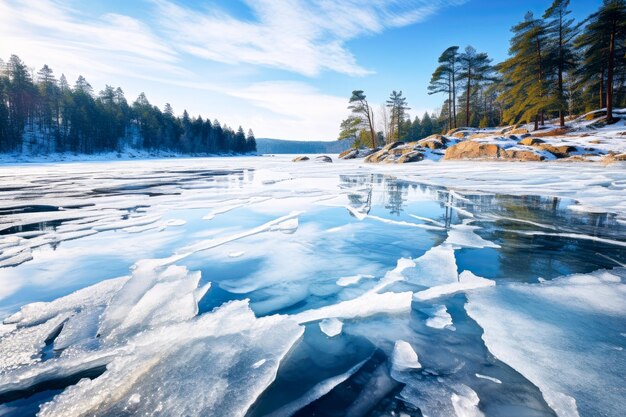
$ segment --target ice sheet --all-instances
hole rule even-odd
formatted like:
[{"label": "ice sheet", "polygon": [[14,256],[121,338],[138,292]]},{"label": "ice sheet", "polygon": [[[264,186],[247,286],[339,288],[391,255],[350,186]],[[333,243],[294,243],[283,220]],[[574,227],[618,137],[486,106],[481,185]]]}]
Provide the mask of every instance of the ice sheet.
[{"label": "ice sheet", "polygon": [[429,300],[452,294],[459,292],[473,290],[493,286],[495,286],[495,281],[483,278],[475,275],[469,271],[463,271],[459,276],[458,282],[435,286],[419,292],[415,293],[414,298],[421,301]]},{"label": "ice sheet", "polygon": [[599,271],[589,274],[579,274],[537,284],[511,284],[499,286],[468,294],[467,312],[484,330],[483,338],[490,351],[499,359],[510,365],[540,388],[547,402],[560,417],[568,417],[582,415],[621,415],[621,402],[626,392],[621,382],[626,371],[621,351],[611,348],[623,344],[620,335],[626,313],[626,286],[623,282],[626,272],[622,267],[611,271]]}]

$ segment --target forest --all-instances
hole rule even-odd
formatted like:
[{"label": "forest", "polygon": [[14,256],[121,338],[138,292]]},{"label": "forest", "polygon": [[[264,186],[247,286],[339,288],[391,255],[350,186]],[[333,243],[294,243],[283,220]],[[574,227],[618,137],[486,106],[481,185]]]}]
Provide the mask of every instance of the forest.
[{"label": "forest", "polygon": [[482,128],[523,123],[532,123],[535,130],[539,129],[551,118],[563,127],[567,118],[593,110],[606,108],[606,123],[614,123],[613,107],[626,107],[626,0],[604,0],[598,10],[579,23],[571,17],[570,0],[555,0],[540,17],[529,11],[520,22],[511,28],[509,55],[505,61],[496,64],[485,52],[477,51],[473,46],[450,46],[441,53],[427,89],[429,94],[441,94],[444,98],[440,111],[411,119],[407,99],[401,91],[392,91],[387,101],[377,108],[369,103],[363,90],[354,90],[349,100],[350,116],[341,122],[339,138],[353,141],[355,146],[375,146],[395,141],[412,141],[459,127],[473,127]]},{"label": "forest", "polygon": [[166,104],[162,110],[149,102],[145,94],[141,93],[132,104],[128,103],[121,88],[108,85],[96,95],[87,80],[81,75],[71,87],[63,74],[57,79],[52,69],[45,65],[34,74],[17,55],[12,55],[6,63],[0,59],[0,152],[8,153],[43,154],[67,152],[78,154],[89,154],[105,152],[122,152],[127,149],[145,150],[151,152],[168,151],[189,154],[206,154],[247,153],[256,151],[256,142],[252,129],[246,134],[241,126],[237,130],[200,116],[191,118],[185,109],[182,117],[175,116],[171,105]]}]

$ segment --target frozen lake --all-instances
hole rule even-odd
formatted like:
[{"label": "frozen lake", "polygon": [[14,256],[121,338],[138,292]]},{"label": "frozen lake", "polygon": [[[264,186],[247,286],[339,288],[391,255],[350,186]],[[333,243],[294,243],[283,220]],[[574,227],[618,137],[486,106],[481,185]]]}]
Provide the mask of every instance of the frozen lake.
[{"label": "frozen lake", "polygon": [[626,165],[551,163],[427,163],[404,166],[364,165],[358,161],[292,163],[286,156],[21,165],[0,167],[0,320],[0,416],[129,416],[133,415],[238,416],[623,416],[626,367]]}]

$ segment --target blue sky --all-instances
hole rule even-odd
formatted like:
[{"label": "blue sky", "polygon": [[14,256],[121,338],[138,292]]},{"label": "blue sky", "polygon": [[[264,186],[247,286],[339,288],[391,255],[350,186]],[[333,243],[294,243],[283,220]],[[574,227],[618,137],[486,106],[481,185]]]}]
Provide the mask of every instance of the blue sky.
[{"label": "blue sky", "polygon": [[[257,136],[301,140],[333,140],[337,137],[339,123],[347,114],[347,99],[353,89],[363,89],[375,108],[384,102],[391,90],[402,90],[407,97],[412,115],[437,110],[443,97],[426,95],[427,85],[440,53],[450,45],[471,46],[488,53],[496,62],[507,58],[511,26],[520,21],[529,9],[541,16],[551,0],[261,0],[192,1],[188,0],[0,0],[0,57],[6,60],[12,54],[17,54],[30,66],[37,69],[48,63],[58,76],[63,72],[71,82],[83,74],[98,92],[106,83],[123,88],[130,102],[143,90],[151,102],[161,108],[168,101],[179,115],[185,108],[193,115],[201,115],[235,127],[241,124],[254,130]],[[570,0],[574,18],[582,19],[597,9],[602,0]]]}]

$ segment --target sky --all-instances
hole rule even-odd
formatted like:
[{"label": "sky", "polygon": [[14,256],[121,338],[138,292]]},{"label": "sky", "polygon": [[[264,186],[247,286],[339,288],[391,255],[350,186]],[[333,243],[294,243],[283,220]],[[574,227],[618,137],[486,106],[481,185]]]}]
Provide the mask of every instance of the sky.
[{"label": "sky", "polygon": [[[130,103],[143,91],[151,103],[160,107],[169,102],[179,116],[185,108],[192,115],[219,121],[232,127],[252,128],[256,136],[295,140],[333,140],[337,138],[340,123],[350,112],[346,109],[352,90],[364,90],[371,105],[378,108],[393,90],[402,90],[408,101],[413,116],[438,110],[444,98],[440,95],[427,95],[427,86],[441,52],[451,45],[472,46],[498,62],[507,58],[511,26],[522,20],[527,10],[541,16],[551,0],[158,0],[0,0],[0,58],[6,60],[14,53],[35,71],[47,63],[59,77],[63,72],[71,84],[82,74],[98,93],[106,84],[122,87]],[[597,9],[602,0],[571,0],[572,16],[580,21]]]}]

